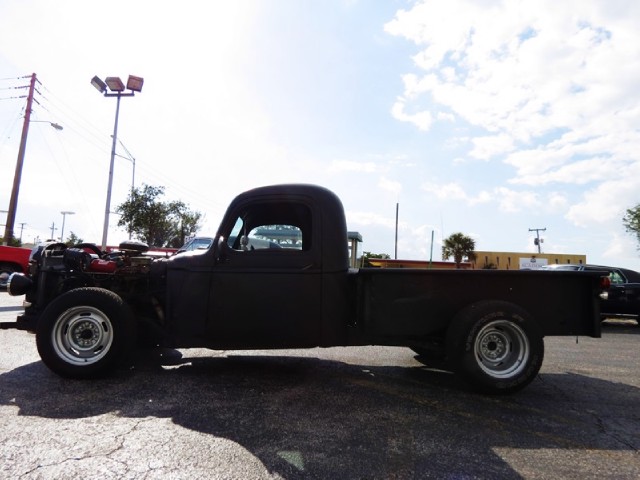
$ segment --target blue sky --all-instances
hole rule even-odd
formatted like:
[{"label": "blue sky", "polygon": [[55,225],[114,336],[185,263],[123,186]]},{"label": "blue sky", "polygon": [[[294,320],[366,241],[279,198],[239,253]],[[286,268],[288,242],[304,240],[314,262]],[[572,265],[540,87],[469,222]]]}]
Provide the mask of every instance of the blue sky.
[{"label": "blue sky", "polygon": [[[23,225],[23,240],[59,234],[64,210],[77,212],[65,220],[65,236],[72,231],[87,241],[101,242],[115,101],[100,96],[90,84],[91,77],[138,75],[146,80],[141,94],[122,100],[118,136],[136,160],[135,183],[165,186],[167,200],[179,199],[206,215],[201,234],[214,234],[227,204],[238,192],[260,185],[289,182],[317,183],[331,188],[343,199],[349,228],[364,235],[363,250],[394,255],[395,209],[399,203],[398,258],[429,259],[432,233],[434,258],[438,260],[442,238],[459,231],[473,237],[479,250],[535,252],[533,228],[545,228],[543,252],[585,254],[589,262],[640,269],[637,244],[620,223],[626,209],[640,203],[640,165],[636,156],[640,142],[640,4],[632,1],[475,1],[273,0],[230,2],[113,1],[108,7],[83,1],[5,0],[0,6],[0,207],[7,209],[26,100],[12,97],[35,71],[41,84],[31,124],[16,222]],[[132,181],[132,162],[119,156],[115,163],[112,208],[125,200]],[[111,214],[109,244],[127,238]],[[65,126],[61,132],[48,127],[47,120]]]}]

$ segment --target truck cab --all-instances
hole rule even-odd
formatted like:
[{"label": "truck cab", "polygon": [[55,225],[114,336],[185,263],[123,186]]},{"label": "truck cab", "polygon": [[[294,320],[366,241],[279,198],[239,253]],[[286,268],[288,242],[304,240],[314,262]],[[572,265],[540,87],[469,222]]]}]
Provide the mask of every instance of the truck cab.
[{"label": "truck cab", "polygon": [[348,258],[346,227],[342,205],[338,197],[326,189],[304,185],[287,185],[255,189],[240,195],[230,205],[209,250],[180,253],[167,261],[167,320],[173,336],[181,343],[202,342],[202,337],[210,339],[212,346],[243,348],[311,347],[345,342],[349,315]]}]

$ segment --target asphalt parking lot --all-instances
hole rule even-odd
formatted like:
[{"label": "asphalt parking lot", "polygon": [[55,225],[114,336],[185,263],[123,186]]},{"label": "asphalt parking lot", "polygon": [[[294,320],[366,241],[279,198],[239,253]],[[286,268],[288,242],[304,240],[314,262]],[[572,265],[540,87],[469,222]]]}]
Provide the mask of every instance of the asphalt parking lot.
[{"label": "asphalt parking lot", "polygon": [[[539,377],[522,392],[505,398],[473,394],[457,378],[433,365],[423,365],[409,349],[376,347],[247,352],[192,350],[142,351],[134,368],[100,381],[67,381],[52,374],[39,360],[33,336],[25,332],[0,329],[0,478],[47,479],[153,479],[157,478],[286,479],[397,479],[438,478],[459,479],[640,478],[640,328],[632,321],[605,324],[603,339],[546,338],[546,357]],[[10,321],[20,309],[21,300],[0,292],[0,321]]]}]

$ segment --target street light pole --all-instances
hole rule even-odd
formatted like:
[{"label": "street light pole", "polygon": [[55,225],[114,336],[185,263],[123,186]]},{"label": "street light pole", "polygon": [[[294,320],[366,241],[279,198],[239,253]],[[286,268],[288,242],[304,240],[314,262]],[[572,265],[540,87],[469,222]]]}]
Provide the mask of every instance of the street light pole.
[{"label": "street light pole", "polygon": [[61,242],[64,242],[64,231],[65,225],[66,215],[72,215],[76,213],[72,211],[62,211],[60,212],[63,216],[63,219],[61,231],[61,236],[60,238]]},{"label": "street light pole", "polygon": [[106,198],[105,213],[101,247],[104,252],[106,250],[108,231],[109,223],[110,207],[112,187],[114,166],[116,144],[118,123],[121,94],[117,94],[117,102],[115,119],[112,144],[108,182],[107,194]]},{"label": "street light pole", "polygon": [[[101,247],[103,251],[106,251],[109,221],[113,175],[117,138],[117,134],[120,104],[121,97],[126,96],[134,96],[136,92],[140,93],[144,82],[143,78],[130,75],[128,79],[126,87],[130,92],[124,94],[125,86],[119,77],[107,77],[103,82],[97,75],[92,78],[91,83],[96,89],[106,97],[117,97],[117,102],[114,129],[112,137],[112,144],[107,192],[105,210],[105,214]],[[107,86],[109,89],[112,93],[107,93]]]}]

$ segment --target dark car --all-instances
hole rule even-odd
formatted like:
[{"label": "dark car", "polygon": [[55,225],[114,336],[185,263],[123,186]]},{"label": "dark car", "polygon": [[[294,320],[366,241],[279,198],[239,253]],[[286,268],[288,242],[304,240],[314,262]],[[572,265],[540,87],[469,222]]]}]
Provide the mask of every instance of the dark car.
[{"label": "dark car", "polygon": [[601,302],[601,312],[602,318],[619,318],[634,317],[637,321],[640,316],[640,273],[635,271],[623,268],[598,265],[553,264],[543,267],[544,270],[552,270],[557,271],[568,270],[601,271],[607,272],[611,282],[611,286],[608,292],[607,299],[603,298]]}]

